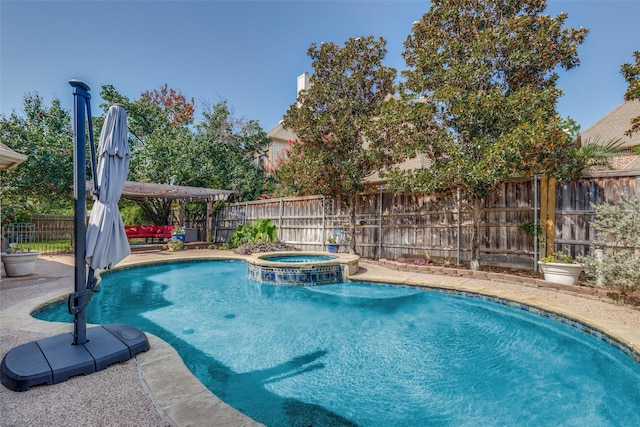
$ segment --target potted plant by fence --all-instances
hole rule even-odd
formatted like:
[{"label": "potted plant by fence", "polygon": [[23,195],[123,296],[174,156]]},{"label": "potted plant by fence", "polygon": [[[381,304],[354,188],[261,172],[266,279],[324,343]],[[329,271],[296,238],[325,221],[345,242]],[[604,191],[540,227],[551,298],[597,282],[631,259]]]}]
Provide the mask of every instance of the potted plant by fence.
[{"label": "potted plant by fence", "polygon": [[551,255],[544,257],[539,261],[539,265],[544,277],[544,280],[555,283],[573,285],[577,284],[579,275],[582,270],[582,265],[578,263],[571,257],[561,252],[556,252]]},{"label": "potted plant by fence", "polygon": [[186,239],[185,231],[183,227],[178,226],[172,230],[172,234],[171,236],[172,240],[179,240],[183,243],[185,243]]},{"label": "potted plant by fence", "polygon": [[10,247],[0,255],[7,276],[12,277],[24,276],[33,274],[35,268],[35,264],[39,254],[39,251],[33,251],[28,248],[20,249],[15,249],[14,247]]},{"label": "potted plant by fence", "polygon": [[339,245],[337,242],[337,238],[334,236],[332,236],[327,239],[327,248],[328,252],[333,253],[337,253],[339,249]]}]

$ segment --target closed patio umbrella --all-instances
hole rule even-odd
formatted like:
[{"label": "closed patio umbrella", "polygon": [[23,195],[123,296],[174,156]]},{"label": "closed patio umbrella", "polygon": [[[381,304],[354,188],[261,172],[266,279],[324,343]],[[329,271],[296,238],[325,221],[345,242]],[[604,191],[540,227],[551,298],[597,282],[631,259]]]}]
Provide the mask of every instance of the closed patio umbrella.
[{"label": "closed patio umbrella", "polygon": [[[95,165],[95,154],[92,133],[89,86],[80,80],[71,79],[68,83],[73,87],[74,101],[74,242],[75,258],[74,291],[68,296],[68,311],[74,315],[74,334],[64,333],[20,345],[7,352],[0,365],[1,383],[13,391],[24,391],[35,385],[59,383],[77,375],[87,375],[106,368],[112,364],[125,361],[150,348],[147,337],[142,331],[124,324],[115,323],[86,328],[86,309],[94,289],[94,270],[112,267],[128,255],[130,250],[117,204],[123,189],[129,166],[130,152],[127,141],[127,117],[124,107],[118,104],[111,107],[106,116],[99,142],[97,171]],[[85,121],[88,117],[95,201],[87,227],[86,220],[86,166]],[[87,277],[86,265],[90,267]]]},{"label": "closed patio umbrella", "polygon": [[118,207],[118,201],[122,192],[128,172],[130,160],[130,151],[127,138],[127,115],[123,106],[115,104],[109,108],[101,131],[97,153],[98,161],[94,184],[96,200],[91,211],[86,232],[86,252],[85,259],[88,266],[93,270],[111,268],[130,254],[130,248]]}]

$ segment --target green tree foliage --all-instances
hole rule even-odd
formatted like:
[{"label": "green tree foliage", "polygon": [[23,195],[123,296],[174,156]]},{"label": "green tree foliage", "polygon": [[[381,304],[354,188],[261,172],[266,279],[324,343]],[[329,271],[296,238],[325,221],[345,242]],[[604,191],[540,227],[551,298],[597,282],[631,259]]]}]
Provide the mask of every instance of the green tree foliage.
[{"label": "green tree foliage", "polygon": [[411,118],[417,127],[423,122],[433,122],[440,130],[426,137],[416,139],[415,149],[426,156],[431,166],[408,174],[395,169],[391,174],[391,186],[423,192],[452,190],[459,186],[473,221],[471,269],[479,269],[480,228],[484,199],[495,190],[497,183],[506,178],[533,173],[543,173],[566,180],[579,170],[579,162],[574,159],[575,141],[558,116],[555,107],[561,91],[556,88],[557,68],[571,69],[579,64],[577,48],[587,34],[587,29],[563,28],[567,15],[563,13],[555,17],[543,14],[546,4],[545,0],[433,0],[430,11],[414,24],[412,32],[406,40],[404,56],[409,69],[402,73],[406,79],[403,92],[410,94],[416,104],[420,102],[429,106]]},{"label": "green tree foliage", "polygon": [[[636,100],[640,100],[640,51],[635,51],[634,54],[635,60],[634,64],[629,63],[621,65],[621,72],[629,85],[624,96],[626,101]],[[640,132],[640,115],[633,118],[631,122],[631,127],[626,134],[630,136],[635,132]]]},{"label": "green tree foliage", "polygon": [[[130,135],[129,141],[132,152],[131,163],[128,179],[133,181],[234,190],[236,200],[256,199],[265,190],[265,170],[255,162],[256,157],[263,152],[270,139],[255,121],[246,122],[234,118],[225,101],[203,111],[203,119],[195,124],[193,117],[195,109],[193,98],[190,102],[181,93],[163,86],[160,90],[145,92],[137,99],[133,101],[122,95],[110,84],[102,87],[101,97],[107,102],[101,106],[106,110],[112,103],[120,103],[127,109]],[[159,198],[133,199],[142,209],[145,217],[157,224],[167,224],[171,209],[172,200]]]},{"label": "green tree foliage", "polygon": [[[349,208],[352,236],[355,228],[355,196],[363,187],[363,179],[381,167],[381,159],[374,154],[384,150],[372,146],[385,139],[377,139],[374,144],[365,137],[375,117],[380,116],[385,97],[394,91],[393,84],[397,70],[381,65],[386,53],[386,41],[382,38],[376,39],[372,36],[348,39],[342,48],[334,43],[311,44],[307,54],[312,58],[313,73],[310,78],[310,88],[300,94],[297,103],[292,105],[285,114],[283,126],[293,131],[299,140],[294,142],[287,161],[279,165],[277,177],[281,184],[291,188],[290,192],[310,194],[321,194],[328,197],[337,198]],[[350,249],[355,250],[355,238]]]},{"label": "green tree foliage", "polygon": [[58,212],[62,209],[68,209],[71,204],[73,188],[73,140],[70,113],[61,108],[60,99],[54,98],[49,106],[44,105],[42,98],[36,93],[31,93],[24,96],[24,115],[20,116],[14,111],[8,118],[4,116],[0,117],[0,140],[7,146],[20,153],[28,155],[28,159],[16,167],[2,173],[2,211],[3,222],[20,221],[28,221],[32,214],[48,211]]},{"label": "green tree foliage", "polygon": [[[121,94],[111,85],[104,85],[101,91],[101,97],[106,101],[101,106],[106,113],[110,105],[117,103],[122,104],[127,111],[130,136],[129,141],[131,152],[131,159],[128,180],[133,181],[166,184],[182,184],[175,179],[181,172],[183,166],[179,160],[182,150],[191,144],[192,134],[189,126],[193,121],[194,104],[193,99],[189,102],[182,94],[164,86],[159,90],[145,92],[135,101]],[[159,198],[145,198],[133,200],[142,208],[145,217],[150,218],[157,224],[167,224],[171,208],[171,200]]]},{"label": "green tree foliage", "polygon": [[237,201],[258,199],[265,190],[268,179],[263,166],[256,161],[264,153],[270,140],[265,131],[259,126],[258,122],[253,120],[247,121],[234,117],[226,102],[222,101],[204,110],[202,120],[195,125],[195,137],[191,148],[187,153],[188,168],[191,172],[191,178],[188,185],[225,189],[234,191],[232,198]]}]

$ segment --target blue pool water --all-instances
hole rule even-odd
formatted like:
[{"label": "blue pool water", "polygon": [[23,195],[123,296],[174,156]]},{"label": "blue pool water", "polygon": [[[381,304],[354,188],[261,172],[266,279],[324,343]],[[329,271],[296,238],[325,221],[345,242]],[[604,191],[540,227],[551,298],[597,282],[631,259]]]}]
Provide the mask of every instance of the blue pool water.
[{"label": "blue pool water", "polygon": [[336,259],[332,256],[312,255],[276,255],[272,256],[268,256],[261,258],[266,261],[281,262],[294,263],[307,262],[328,261]]},{"label": "blue pool water", "polygon": [[[100,292],[95,295],[86,313],[90,323],[122,322],[156,334],[174,346],[193,373],[217,396],[243,413],[269,426],[460,426],[499,425],[640,426],[640,366],[627,355],[607,343],[556,321],[493,302],[410,288],[352,282],[308,287],[276,286],[246,280],[247,265],[239,260],[177,263],[135,268],[105,274]],[[47,320],[72,320],[63,304],[42,310],[36,317]]]}]

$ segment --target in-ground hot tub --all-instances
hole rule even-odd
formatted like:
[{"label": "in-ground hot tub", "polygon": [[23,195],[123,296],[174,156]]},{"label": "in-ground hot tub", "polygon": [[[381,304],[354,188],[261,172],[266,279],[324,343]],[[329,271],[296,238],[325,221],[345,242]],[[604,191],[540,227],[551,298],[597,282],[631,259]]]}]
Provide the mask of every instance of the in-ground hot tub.
[{"label": "in-ground hot tub", "polygon": [[347,276],[357,273],[359,256],[351,254],[328,254],[320,252],[271,252],[252,255],[248,262],[248,276],[250,280],[283,285],[306,286],[310,285],[336,283],[342,282]]}]

